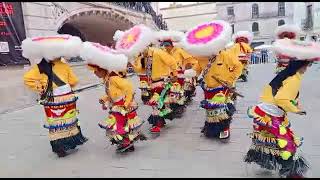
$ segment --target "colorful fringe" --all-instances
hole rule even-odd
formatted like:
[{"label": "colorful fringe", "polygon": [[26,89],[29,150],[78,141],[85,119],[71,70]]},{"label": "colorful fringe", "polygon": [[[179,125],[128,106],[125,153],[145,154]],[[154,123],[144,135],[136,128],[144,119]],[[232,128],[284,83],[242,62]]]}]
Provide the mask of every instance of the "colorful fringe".
[{"label": "colorful fringe", "polygon": [[107,119],[100,123],[99,124],[100,127],[106,130],[106,134],[109,139],[111,142],[115,142],[115,144],[121,144],[123,140],[127,138],[131,141],[133,141],[138,137],[140,133],[139,129],[142,125],[145,122],[141,122],[140,118],[137,115],[136,111],[137,107],[135,103],[132,102],[130,106],[126,109],[124,107],[124,100],[122,99],[118,101],[113,103],[113,105],[110,109],[110,113]]},{"label": "colorful fringe", "polygon": [[53,152],[57,152],[66,151],[70,149],[74,149],[78,145],[80,145],[87,141],[85,137],[82,135],[81,130],[79,125],[79,121],[77,118],[78,111],[76,108],[76,102],[78,98],[75,94],[69,92],[69,94],[51,97],[52,102],[44,101],[39,102],[44,106],[44,108],[46,115],[46,124],[42,127],[49,129],[49,137]]},{"label": "colorful fringe", "polygon": [[[252,145],[245,158],[245,162],[249,163],[254,162],[264,168],[272,170],[276,170],[280,169],[279,174],[282,176],[301,175],[301,176],[305,173],[308,168],[308,166],[305,161],[302,157],[295,157],[297,148],[302,145],[302,141],[303,139],[296,136],[294,134],[290,128],[290,123],[285,113],[281,116],[273,116],[266,112],[263,108],[265,104],[260,104],[260,106],[253,106],[248,109],[248,117],[253,118],[254,126],[254,131],[249,135],[252,140]],[[272,106],[274,108],[273,112],[282,112],[278,107],[268,105],[269,110]]]},{"label": "colorful fringe", "polygon": [[201,103],[201,107],[205,109],[206,109],[206,113],[207,117],[203,131],[206,136],[209,137],[219,137],[220,133],[221,132],[229,128],[232,119],[231,117],[233,113],[229,113],[229,107],[231,107],[232,103],[230,100],[229,96],[229,92],[226,88],[222,87],[212,88],[205,88],[203,85],[202,87],[204,90],[204,94],[205,98]]},{"label": "colorful fringe", "polygon": [[150,100],[151,96],[151,91],[150,93],[151,88],[150,85],[150,79],[146,76],[148,75],[139,75],[140,81],[139,89],[141,89],[141,98],[144,103],[145,103]]}]

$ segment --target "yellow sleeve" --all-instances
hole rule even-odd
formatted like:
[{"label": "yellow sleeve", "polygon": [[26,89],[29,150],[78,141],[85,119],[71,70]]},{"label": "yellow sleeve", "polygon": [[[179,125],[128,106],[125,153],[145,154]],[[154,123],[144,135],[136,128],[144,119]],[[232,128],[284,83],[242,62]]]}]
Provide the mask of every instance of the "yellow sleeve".
[{"label": "yellow sleeve", "polygon": [[232,81],[234,82],[239,78],[242,73],[243,66],[241,62],[239,61],[238,56],[234,51],[230,50],[231,51],[225,52],[227,53],[225,57],[226,59],[227,57],[228,66],[231,73],[230,74]]},{"label": "yellow sleeve", "polygon": [[301,80],[293,76],[292,76],[283,82],[283,86],[279,89],[275,97],[274,96],[275,102],[276,104],[282,108],[287,112],[295,112],[293,113],[300,111],[298,107],[291,102],[291,100],[295,101],[300,88]]},{"label": "yellow sleeve", "polygon": [[253,51],[249,44],[245,43],[241,43],[241,44],[246,52],[244,53],[252,53]]},{"label": "yellow sleeve", "polygon": [[176,75],[176,72],[178,68],[175,58],[168,53],[162,50],[160,50],[159,52],[158,50],[160,58],[163,63],[170,67],[170,68],[174,75],[175,73]]},{"label": "yellow sleeve", "polygon": [[67,65],[68,67],[68,72],[69,70],[68,75],[68,82],[72,88],[73,87],[74,87],[78,84],[79,80],[75,74],[72,69],[69,65]]},{"label": "yellow sleeve", "polygon": [[40,74],[37,64],[30,69],[30,70],[25,73],[23,78],[24,82],[25,85],[29,88],[33,90],[38,92],[42,92],[46,88],[47,84],[47,76],[43,75]]},{"label": "yellow sleeve", "polygon": [[184,50],[180,48],[179,51],[180,55],[182,56],[184,60],[191,58],[193,58],[193,56]]},{"label": "yellow sleeve", "polygon": [[105,95],[100,98],[100,99],[105,102],[108,102],[109,100],[109,96],[107,95]]},{"label": "yellow sleeve", "polygon": [[127,106],[132,102],[133,98],[133,86],[131,82],[125,79],[118,77],[113,79],[111,79],[115,81],[113,82],[112,83],[116,84],[119,89],[124,93],[126,98],[125,99],[125,104],[123,105]]},{"label": "yellow sleeve", "polygon": [[142,66],[141,62],[142,56],[138,56],[138,58],[137,56],[133,64],[132,65],[135,72],[140,73],[142,72]]}]

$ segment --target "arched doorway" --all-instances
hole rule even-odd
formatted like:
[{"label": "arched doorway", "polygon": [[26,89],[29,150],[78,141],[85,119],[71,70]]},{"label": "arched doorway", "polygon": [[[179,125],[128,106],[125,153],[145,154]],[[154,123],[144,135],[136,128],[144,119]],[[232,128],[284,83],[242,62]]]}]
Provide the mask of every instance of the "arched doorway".
[{"label": "arched doorway", "polygon": [[84,41],[88,41],[97,42],[103,45],[108,45],[113,44],[113,36],[116,30],[124,30],[128,29],[135,24],[123,15],[116,12],[108,9],[96,8],[85,8],[75,11],[77,12],[71,12],[69,16],[65,17],[63,21],[61,21],[57,31],[60,34],[67,34],[74,35],[80,37]]},{"label": "arched doorway", "polygon": [[73,25],[69,23],[65,23],[60,29],[57,30],[58,34],[69,34],[74,36],[78,36],[82,41],[86,41],[86,39],[82,32],[78,29],[80,28],[78,28]]}]

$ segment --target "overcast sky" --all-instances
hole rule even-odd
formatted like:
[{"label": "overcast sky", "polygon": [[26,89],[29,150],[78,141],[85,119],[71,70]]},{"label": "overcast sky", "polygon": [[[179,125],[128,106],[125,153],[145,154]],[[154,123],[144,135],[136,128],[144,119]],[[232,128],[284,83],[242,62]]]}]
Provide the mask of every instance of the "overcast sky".
[{"label": "overcast sky", "polygon": [[[159,7],[161,8],[170,7],[168,6],[174,2],[159,2]],[[182,5],[189,4],[193,4],[197,2],[175,2],[178,4],[184,4]]]}]

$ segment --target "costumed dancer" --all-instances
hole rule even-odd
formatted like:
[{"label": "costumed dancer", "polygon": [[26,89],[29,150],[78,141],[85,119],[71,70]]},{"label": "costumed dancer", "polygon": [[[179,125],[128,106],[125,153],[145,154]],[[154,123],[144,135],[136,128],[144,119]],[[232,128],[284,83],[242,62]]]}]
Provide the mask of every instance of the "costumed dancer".
[{"label": "costumed dancer", "polygon": [[207,117],[202,132],[208,137],[217,137],[223,140],[230,138],[230,125],[233,113],[234,113],[234,107],[229,95],[233,90],[232,86],[240,75],[242,66],[238,59],[237,55],[233,53],[234,51],[225,48],[227,43],[231,42],[231,27],[229,23],[217,20],[208,23],[202,24],[188,31],[185,37],[182,41],[182,44],[187,51],[198,57],[209,57],[207,66],[202,73],[203,81],[201,85],[204,91],[205,100],[201,101],[201,107],[205,109]]},{"label": "costumed dancer", "polygon": [[[286,38],[291,39],[297,39],[299,34],[301,33],[301,28],[300,30],[299,26],[291,24],[292,25],[286,24],[285,24],[278,27],[277,28],[275,32],[276,39],[282,39]],[[289,61],[288,57],[282,55],[276,54],[277,60],[276,70],[276,74],[285,69],[288,64]]]},{"label": "costumed dancer", "polygon": [[301,155],[298,154],[297,150],[302,144],[302,139],[296,135],[290,127],[290,122],[287,113],[291,112],[302,115],[306,115],[306,112],[302,108],[299,100],[301,83],[303,75],[312,61],[320,60],[320,43],[308,42],[286,39],[275,40],[273,44],[273,50],[281,55],[288,57],[290,61],[288,65],[285,69],[278,73],[276,77],[264,88],[259,104],[248,108],[248,116],[253,118],[253,131],[250,135],[252,139],[252,144],[245,157],[245,162],[250,163],[257,163],[260,167],[272,170],[278,170],[280,177],[303,177],[308,169],[308,164]]},{"label": "costumed dancer", "polygon": [[232,37],[234,43],[235,43],[234,47],[237,52],[238,50],[239,55],[239,59],[243,66],[242,73],[240,77],[245,83],[247,81],[247,77],[249,72],[250,56],[253,51],[251,47],[250,48],[250,43],[251,43],[253,39],[253,35],[251,32],[247,31],[237,31]]},{"label": "costumed dancer", "polygon": [[141,52],[135,59],[134,63],[132,65],[134,70],[137,74],[139,78],[139,88],[141,91],[141,99],[144,104],[147,104],[149,101],[151,97],[151,86],[150,88],[151,81],[151,77],[149,77],[146,73],[146,64],[147,60],[146,59]]},{"label": "costumed dancer", "polygon": [[89,67],[93,70],[95,75],[103,80],[105,85],[105,91],[106,95],[99,99],[100,104],[101,103],[104,110],[109,110],[109,116],[101,122],[99,124],[100,127],[106,130],[106,134],[111,143],[117,145],[117,152],[134,151],[134,142],[140,140],[146,140],[146,137],[140,132],[140,128],[143,123],[139,118],[136,111],[138,107],[134,100],[134,95],[133,84],[128,80],[123,78],[119,73],[120,72],[127,68],[128,58],[123,54],[118,53],[114,50],[106,46],[103,46],[98,43],[84,42],[80,55],[82,59],[86,60]]},{"label": "costumed dancer", "polygon": [[[132,28],[124,32],[124,34],[121,39],[118,40],[116,44],[116,49],[125,54],[129,57],[129,60],[134,58],[137,54],[141,53],[144,58],[140,58],[140,63],[138,60],[137,64],[145,64],[145,71],[150,84],[148,85],[150,86],[151,98],[147,104],[153,108],[153,112],[148,119],[149,123],[153,126],[149,129],[151,133],[160,133],[160,129],[166,124],[165,119],[169,119],[172,120],[172,111],[170,108],[168,97],[168,91],[171,86],[171,80],[174,82],[176,78],[176,66],[175,59],[169,54],[165,51],[161,49],[153,47],[150,47],[150,44],[155,43],[156,39],[152,30],[147,27],[143,25],[137,25]],[[135,65],[135,69],[143,68],[143,65],[139,66]]]},{"label": "costumed dancer", "polygon": [[44,128],[48,129],[50,142],[53,152],[57,154],[60,158],[72,153],[76,146],[85,143],[88,139],[82,135],[78,118],[77,117],[78,111],[76,108],[76,102],[78,98],[72,89],[78,84],[78,79],[72,70],[71,67],[61,60],[64,58],[78,57],[82,43],[82,41],[78,37],[67,35],[57,35],[55,36],[51,36],[31,38],[25,39],[22,43],[22,55],[26,58],[32,60],[41,59],[41,62],[34,66],[27,72],[24,75],[24,84],[32,90],[40,93],[41,97],[39,103],[44,106],[46,117]]},{"label": "costumed dancer", "polygon": [[182,114],[185,108],[185,103],[190,102],[192,97],[195,96],[196,77],[196,73],[194,69],[197,69],[198,63],[196,59],[182,48],[175,45],[180,42],[184,35],[184,33],[177,31],[158,31],[158,39],[161,43],[160,45],[165,48],[166,51],[175,58],[177,65],[178,69],[177,74],[178,78],[178,82],[174,84],[170,91],[171,95],[172,101],[173,102],[171,106],[174,111],[176,115],[182,116]]}]

